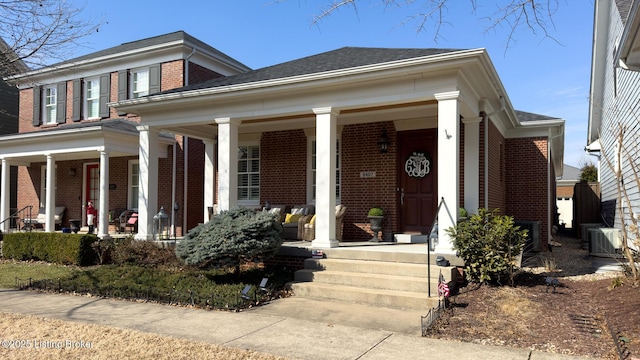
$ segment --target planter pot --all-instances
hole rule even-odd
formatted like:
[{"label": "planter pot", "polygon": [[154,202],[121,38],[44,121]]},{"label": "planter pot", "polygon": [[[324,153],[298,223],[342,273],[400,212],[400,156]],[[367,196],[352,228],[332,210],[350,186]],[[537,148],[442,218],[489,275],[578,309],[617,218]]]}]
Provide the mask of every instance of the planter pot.
[{"label": "planter pot", "polygon": [[375,242],[379,242],[381,241],[379,237],[378,238],[378,234],[382,229],[382,222],[384,218],[384,216],[369,216],[370,227],[374,234],[373,238],[368,241]]}]

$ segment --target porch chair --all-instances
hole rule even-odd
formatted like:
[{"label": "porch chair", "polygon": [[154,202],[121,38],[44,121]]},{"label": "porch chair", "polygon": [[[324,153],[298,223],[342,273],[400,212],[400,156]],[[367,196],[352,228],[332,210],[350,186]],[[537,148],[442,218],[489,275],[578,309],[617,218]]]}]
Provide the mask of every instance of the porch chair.
[{"label": "porch chair", "polygon": [[[342,239],[342,225],[344,216],[346,212],[346,206],[342,205],[336,205],[335,209],[336,223],[335,222],[336,230],[335,229],[336,236],[336,240],[341,241]],[[311,241],[315,239],[315,214],[308,223],[304,224],[304,235],[303,239],[306,241]]]},{"label": "porch chair", "polygon": [[126,231],[127,227],[127,223],[129,219],[134,212],[133,210],[123,210],[117,218],[114,218],[114,222],[115,228],[117,233],[122,233]]},{"label": "porch chair", "polygon": [[130,233],[137,232],[138,220],[138,214],[134,212],[131,215],[129,218],[126,223],[125,228],[130,229]]}]

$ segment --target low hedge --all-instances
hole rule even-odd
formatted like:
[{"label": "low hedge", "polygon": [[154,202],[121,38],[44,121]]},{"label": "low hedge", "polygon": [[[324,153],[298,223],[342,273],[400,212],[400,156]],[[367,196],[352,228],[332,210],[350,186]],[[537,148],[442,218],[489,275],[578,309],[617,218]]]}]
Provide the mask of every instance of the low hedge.
[{"label": "low hedge", "polygon": [[17,260],[38,260],[53,263],[84,266],[95,264],[96,260],[96,254],[91,245],[98,240],[97,236],[89,234],[74,234],[47,232],[24,232],[16,233],[4,234],[2,249],[2,254],[4,258],[11,258]]}]

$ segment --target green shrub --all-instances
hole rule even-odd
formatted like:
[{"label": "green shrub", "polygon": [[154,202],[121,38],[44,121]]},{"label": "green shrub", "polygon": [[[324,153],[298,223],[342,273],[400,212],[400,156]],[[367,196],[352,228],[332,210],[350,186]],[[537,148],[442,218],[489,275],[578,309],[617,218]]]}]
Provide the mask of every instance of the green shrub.
[{"label": "green shrub", "polygon": [[527,234],[527,230],[521,230],[515,225],[512,217],[498,215],[498,210],[490,211],[486,209],[479,209],[477,214],[472,215],[468,221],[458,223],[455,228],[450,228],[445,231],[453,238],[453,247],[465,263],[465,273],[469,281],[480,283],[489,282],[501,283],[502,279],[506,276],[512,285],[515,265],[515,258],[521,254]]},{"label": "green shrub", "polygon": [[378,207],[374,207],[370,209],[368,213],[368,216],[384,216],[384,211],[382,208]]},{"label": "green shrub", "polygon": [[80,265],[82,266],[94,264],[96,259],[96,254],[91,245],[98,238],[94,235],[86,234],[71,234],[48,232],[26,232],[24,233],[13,233],[4,235],[3,246],[3,257],[19,260],[38,260],[52,263]]},{"label": "green shrub", "polygon": [[234,267],[238,274],[240,265],[246,262],[253,261],[258,262],[274,255],[282,244],[282,226],[269,212],[260,212],[240,207],[234,207],[215,216],[208,222],[200,225],[191,230],[184,239],[176,246],[176,254],[189,265],[224,267]]},{"label": "green shrub", "polygon": [[181,264],[176,256],[175,252],[171,249],[163,248],[159,246],[154,241],[135,240],[131,237],[111,242],[104,245],[107,249],[102,257],[104,258],[104,263],[110,263],[118,265],[130,264],[146,266],[177,266]]}]

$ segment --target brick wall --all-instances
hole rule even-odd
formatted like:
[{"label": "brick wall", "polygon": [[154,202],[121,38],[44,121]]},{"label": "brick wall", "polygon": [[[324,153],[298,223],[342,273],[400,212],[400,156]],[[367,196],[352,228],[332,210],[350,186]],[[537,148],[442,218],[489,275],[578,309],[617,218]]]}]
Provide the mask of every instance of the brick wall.
[{"label": "brick wall", "polygon": [[197,64],[189,62],[189,73],[188,75],[189,85],[197,84],[216,78],[224,76],[214,71]]},{"label": "brick wall", "polygon": [[572,184],[573,185],[563,186],[558,186],[557,189],[557,197],[567,197],[572,198],[574,193],[574,185]]},{"label": "brick wall", "polygon": [[[367,216],[368,210],[373,206],[381,206],[385,211],[385,219],[383,225],[383,233],[397,231],[397,209],[396,198],[397,178],[396,173],[397,137],[393,122],[383,122],[379,123],[361,124],[345,126],[342,133],[342,178],[343,190],[341,198],[347,209],[344,219],[343,240],[369,240],[372,236]],[[379,152],[377,142],[383,130],[387,131],[391,143],[387,153],[383,154]],[[374,178],[360,178],[360,173],[365,171],[375,171],[376,175]]]},{"label": "brick wall", "polygon": [[161,66],[162,71],[161,80],[161,91],[173,89],[180,87],[184,85],[184,60],[177,60],[170,62],[162,63]]},{"label": "brick wall", "polygon": [[260,146],[260,190],[261,204],[268,200],[271,204],[286,204],[291,205],[307,203],[307,139],[303,130],[290,130],[292,131],[271,132],[263,133]]},{"label": "brick wall", "polygon": [[547,236],[549,227],[548,220],[548,190],[547,186],[548,180],[548,143],[546,137],[507,139],[507,174],[506,178],[507,192],[506,213],[518,220],[541,221],[542,225],[541,242],[544,249],[548,242]]}]

